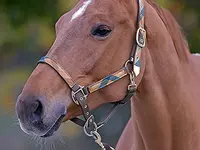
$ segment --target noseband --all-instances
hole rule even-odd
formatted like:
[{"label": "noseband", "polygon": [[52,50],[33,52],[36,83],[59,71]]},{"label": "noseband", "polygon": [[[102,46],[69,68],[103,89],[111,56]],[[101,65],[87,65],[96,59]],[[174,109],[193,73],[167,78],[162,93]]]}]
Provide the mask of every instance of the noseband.
[{"label": "noseband", "polygon": [[[47,64],[53,68],[61,77],[68,85],[71,89],[71,96],[74,103],[80,106],[84,117],[85,121],[82,120],[78,118],[75,118],[70,121],[72,121],[79,125],[83,127],[85,134],[90,137],[94,138],[95,142],[100,146],[102,150],[115,150],[110,145],[103,143],[100,134],[98,133],[98,129],[102,127],[112,116],[118,107],[124,105],[133,96],[136,92],[137,86],[135,82],[135,77],[139,75],[140,71],[140,67],[141,51],[145,46],[146,36],[146,32],[144,28],[144,4],[143,0],[138,0],[138,7],[139,5],[138,14],[138,27],[136,35],[136,44],[134,44],[130,59],[128,59],[122,68],[116,72],[106,77],[99,81],[87,86],[82,86],[75,82],[72,78],[62,66],[54,60],[46,56],[41,58],[38,63],[43,63]],[[102,121],[98,123],[95,122],[95,119],[90,110],[87,103],[87,98],[90,94],[99,90],[121,79],[129,74],[130,80],[130,84],[129,84],[127,89],[127,93],[124,99],[118,102],[116,102],[106,118]],[[130,70],[130,65],[132,66]]]}]

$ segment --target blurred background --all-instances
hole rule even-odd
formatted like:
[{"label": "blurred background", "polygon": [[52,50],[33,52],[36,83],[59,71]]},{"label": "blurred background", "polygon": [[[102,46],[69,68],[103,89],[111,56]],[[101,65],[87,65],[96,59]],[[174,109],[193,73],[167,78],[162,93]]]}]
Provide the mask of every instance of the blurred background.
[{"label": "blurred background", "polygon": [[[54,25],[55,23],[61,15],[69,10],[76,4],[77,0],[58,0],[56,1],[52,0],[1,0],[0,3],[0,150],[30,150],[57,149],[62,150],[71,149],[80,150],[85,149],[92,150],[96,148],[96,146],[91,139],[87,138],[83,133],[81,128],[69,122],[62,125],[61,129],[59,131],[60,136],[45,140],[31,138],[23,133],[20,129],[15,116],[15,110],[14,110],[16,99],[22,88],[25,82],[34,68],[39,58],[45,54],[54,40],[55,36]],[[156,0],[162,6],[169,9],[183,28],[186,37],[190,45],[191,52],[200,53],[200,1],[194,0]],[[101,131],[105,141],[115,145],[130,115],[130,111],[129,104],[119,110],[115,116]],[[111,106],[107,105],[95,111],[98,118],[107,112]]]}]

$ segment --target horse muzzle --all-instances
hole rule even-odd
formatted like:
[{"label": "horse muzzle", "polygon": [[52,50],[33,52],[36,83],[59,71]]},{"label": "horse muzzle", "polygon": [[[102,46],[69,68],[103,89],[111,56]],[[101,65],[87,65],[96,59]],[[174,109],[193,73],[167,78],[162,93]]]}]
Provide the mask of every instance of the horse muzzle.
[{"label": "horse muzzle", "polygon": [[58,129],[63,121],[63,119],[66,115],[67,111],[65,105],[60,102],[50,103],[52,104],[47,105],[46,106],[45,101],[42,97],[29,96],[23,97],[25,96],[19,96],[17,102],[16,107],[16,111],[17,115],[20,125],[21,129],[27,134],[41,137],[48,137],[53,135]]}]

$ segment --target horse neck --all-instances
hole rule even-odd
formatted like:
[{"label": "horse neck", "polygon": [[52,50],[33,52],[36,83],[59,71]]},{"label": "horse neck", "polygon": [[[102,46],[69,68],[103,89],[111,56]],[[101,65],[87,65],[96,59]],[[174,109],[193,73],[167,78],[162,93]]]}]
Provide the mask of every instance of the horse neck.
[{"label": "horse neck", "polygon": [[[196,119],[196,114],[200,113],[198,107],[196,106],[198,102],[196,97],[190,95],[195,93],[197,96],[198,91],[194,89],[191,83],[196,84],[191,78],[195,78],[191,75],[192,70],[187,69],[191,67],[190,58],[190,54],[186,44],[177,24],[169,13],[165,11],[161,12],[165,14],[159,14],[157,9],[156,9],[149,3],[145,2],[146,14],[146,18],[145,22],[146,26],[148,39],[147,48],[143,50],[143,56],[145,60],[145,69],[140,83],[138,87],[138,91],[136,96],[132,103],[132,114],[131,121],[134,128],[133,132],[134,148],[138,150],[144,150],[146,149],[151,150],[158,149],[167,150],[171,149],[175,150],[179,149],[186,150],[199,149],[196,141],[199,139],[199,133],[198,127],[200,123],[198,119]],[[168,21],[173,25],[174,26],[168,25]],[[163,20],[167,16],[169,20]]]}]

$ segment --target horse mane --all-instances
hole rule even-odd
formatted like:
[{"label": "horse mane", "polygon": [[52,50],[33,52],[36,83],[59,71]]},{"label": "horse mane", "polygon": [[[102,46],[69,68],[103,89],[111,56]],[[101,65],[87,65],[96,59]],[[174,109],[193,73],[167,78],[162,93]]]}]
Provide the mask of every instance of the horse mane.
[{"label": "horse mane", "polygon": [[188,61],[188,57],[190,54],[189,47],[184,35],[183,34],[181,30],[182,30],[180,26],[173,16],[172,15],[167,9],[161,7],[152,0],[146,0],[146,2],[152,6],[156,11],[162,20],[166,27],[173,41],[174,46],[177,52],[178,58],[179,56],[180,61]]}]

